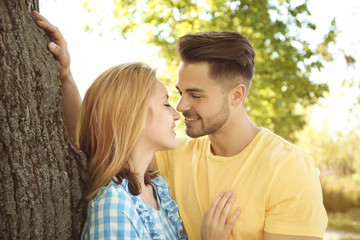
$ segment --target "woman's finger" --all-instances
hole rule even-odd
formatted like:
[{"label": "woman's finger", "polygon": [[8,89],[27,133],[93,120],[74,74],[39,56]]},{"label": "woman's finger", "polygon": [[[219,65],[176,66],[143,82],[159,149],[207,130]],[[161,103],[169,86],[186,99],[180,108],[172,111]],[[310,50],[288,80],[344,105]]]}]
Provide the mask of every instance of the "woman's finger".
[{"label": "woman's finger", "polygon": [[47,35],[53,40],[62,41],[64,41],[63,37],[61,33],[56,26],[52,25],[51,23],[42,21],[38,21],[37,23],[39,27],[40,27],[45,30]]},{"label": "woman's finger", "polygon": [[219,195],[218,193],[218,195],[212,203],[209,210],[208,210],[207,214],[211,217],[213,217],[215,211],[218,204],[226,192],[227,191],[222,191],[222,193],[221,191]]},{"label": "woman's finger", "polygon": [[55,26],[52,24],[44,17],[36,11],[33,11],[33,13],[38,20],[37,22],[38,26],[45,30],[46,33],[50,39],[50,41],[54,42],[58,45],[64,48],[66,47],[66,42],[63,36],[56,26]]},{"label": "woman's finger", "polygon": [[232,228],[234,224],[239,216],[241,212],[241,209],[239,208],[237,208],[234,212],[233,214],[227,223],[231,228]]},{"label": "woman's finger", "polygon": [[216,219],[220,220],[220,217],[223,211],[226,204],[233,196],[233,192],[230,190],[225,193],[218,203],[214,211],[214,219]]},{"label": "woman's finger", "polygon": [[48,20],[38,12],[35,10],[31,12],[33,13],[33,14],[38,20],[43,21],[47,21],[48,23]]},{"label": "woman's finger", "polygon": [[[54,43],[52,42],[51,41],[48,45],[48,46],[50,50],[56,57],[59,61],[61,66],[63,67],[70,66],[70,57],[65,53],[63,49]],[[61,75],[60,78],[62,77]]]},{"label": "woman's finger", "polygon": [[224,205],[219,217],[220,221],[224,223],[225,223],[229,215],[231,209],[235,201],[235,196],[234,194],[230,194],[227,199],[224,199],[225,205]]}]

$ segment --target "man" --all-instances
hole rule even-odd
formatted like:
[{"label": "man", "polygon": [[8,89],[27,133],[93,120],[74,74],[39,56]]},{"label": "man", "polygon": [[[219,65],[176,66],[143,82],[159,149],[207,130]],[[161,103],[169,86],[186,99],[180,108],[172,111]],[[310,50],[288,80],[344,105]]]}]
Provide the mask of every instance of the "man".
[{"label": "man", "polygon": [[157,153],[156,158],[160,173],[166,180],[179,207],[179,211],[190,239],[200,239],[200,229],[202,217],[209,208],[211,202],[219,192],[227,188],[234,190],[236,198],[233,208],[241,207],[242,211],[233,228],[232,239],[321,239],[327,226],[327,216],[322,201],[322,193],[317,171],[310,160],[293,145],[266,129],[255,126],[248,118],[244,103],[245,98],[248,93],[254,72],[254,62],[255,52],[247,38],[241,34],[233,32],[206,32],[186,35],[177,40],[178,52],[181,59],[176,87],[181,95],[176,109],[183,114],[187,135],[192,138],[178,138],[178,144],[175,150]]},{"label": "man", "polygon": [[[188,34],[178,40],[178,51],[181,58],[176,86],[181,96],[177,108],[185,116],[186,132],[191,138],[179,138],[177,149],[165,152],[161,152],[156,155],[157,164],[161,174],[167,181],[172,191],[172,195],[178,204],[181,216],[190,239],[200,239],[201,222],[211,203],[222,190],[232,189],[237,197],[232,212],[239,207],[243,209],[233,228],[232,239],[322,239],[327,223],[327,217],[322,202],[322,195],[318,174],[311,161],[294,146],[268,130],[257,127],[249,119],[245,110],[244,101],[249,90],[254,71],[254,61],[255,53],[247,38],[239,33],[229,32],[207,32],[209,33]],[[59,60],[61,67],[59,75],[63,84],[64,110],[64,118],[70,136],[74,137],[76,118],[81,99],[70,71],[70,58],[65,41],[58,29],[50,24],[40,15],[34,13],[39,20],[38,24],[46,30],[52,42],[48,47]]]}]

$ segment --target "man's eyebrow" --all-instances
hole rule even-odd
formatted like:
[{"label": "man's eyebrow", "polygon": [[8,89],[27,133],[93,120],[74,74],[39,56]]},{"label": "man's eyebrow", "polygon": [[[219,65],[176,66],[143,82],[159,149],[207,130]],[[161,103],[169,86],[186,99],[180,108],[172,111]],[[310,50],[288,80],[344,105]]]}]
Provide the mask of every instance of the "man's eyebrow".
[{"label": "man's eyebrow", "polygon": [[[205,92],[205,90],[204,89],[194,88],[189,88],[184,90],[186,91],[184,92]],[[181,91],[178,86],[176,86],[177,90],[181,92]]]}]

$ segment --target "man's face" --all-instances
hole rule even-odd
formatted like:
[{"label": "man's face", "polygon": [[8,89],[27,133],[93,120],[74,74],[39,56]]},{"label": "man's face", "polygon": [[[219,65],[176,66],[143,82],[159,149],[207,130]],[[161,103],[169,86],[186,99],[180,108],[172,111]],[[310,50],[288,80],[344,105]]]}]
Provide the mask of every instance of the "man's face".
[{"label": "man's face", "polygon": [[214,133],[215,132],[222,127],[229,117],[230,109],[228,99],[228,95],[222,90],[220,85],[213,80],[209,78],[208,74],[209,70],[208,62],[186,63],[181,62],[179,66],[178,75],[178,80],[175,87],[178,89],[180,96],[179,101],[176,109],[183,114],[186,127],[186,132],[188,136],[194,138]]}]

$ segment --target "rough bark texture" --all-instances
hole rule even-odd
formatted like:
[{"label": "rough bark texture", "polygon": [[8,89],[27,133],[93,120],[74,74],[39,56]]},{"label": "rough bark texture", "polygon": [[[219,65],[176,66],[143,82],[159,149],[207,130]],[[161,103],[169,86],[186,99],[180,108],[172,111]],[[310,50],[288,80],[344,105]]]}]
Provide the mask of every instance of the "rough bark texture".
[{"label": "rough bark texture", "polygon": [[59,65],[47,48],[48,39],[44,33],[37,25],[30,10],[38,10],[38,0],[0,0],[0,215],[0,239],[79,239],[84,221],[86,204],[82,199],[86,181],[86,162],[84,154],[72,143],[67,134],[62,117],[62,107],[61,86],[58,79],[58,73]]}]

